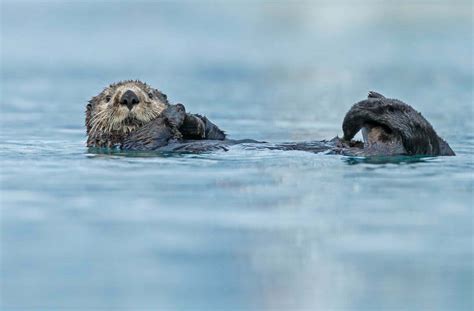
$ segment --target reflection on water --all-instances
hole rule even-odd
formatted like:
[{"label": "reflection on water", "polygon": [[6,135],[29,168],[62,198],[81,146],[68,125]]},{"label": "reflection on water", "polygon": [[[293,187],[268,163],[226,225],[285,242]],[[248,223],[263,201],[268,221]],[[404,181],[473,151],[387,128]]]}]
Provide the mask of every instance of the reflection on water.
[{"label": "reflection on water", "polygon": [[352,165],[364,163],[373,164],[405,164],[420,163],[428,161],[435,158],[427,156],[373,156],[369,157],[349,157],[345,158],[346,163]]},{"label": "reflection on water", "polygon": [[[3,1],[1,6],[0,221],[0,305],[2,309],[27,308],[37,310],[65,309],[258,310],[380,310],[384,309],[469,310],[473,308],[473,207],[472,36],[472,5],[469,1],[452,3],[373,2],[343,3],[220,3],[198,2],[166,3],[121,1],[117,2]],[[102,152],[85,148],[84,112],[86,101],[112,81],[137,77],[167,93],[172,102],[182,102],[190,112],[204,113],[236,139],[251,138],[273,142],[328,140],[341,133],[341,121],[348,108],[372,89],[407,101],[424,114],[457,153],[456,157],[355,158],[294,151],[262,150],[233,146],[230,150],[200,154],[174,154]]]}]

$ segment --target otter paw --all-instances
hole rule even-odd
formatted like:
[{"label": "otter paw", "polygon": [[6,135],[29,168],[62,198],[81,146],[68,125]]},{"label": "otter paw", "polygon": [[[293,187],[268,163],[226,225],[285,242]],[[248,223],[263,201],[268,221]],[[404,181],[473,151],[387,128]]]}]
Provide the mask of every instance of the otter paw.
[{"label": "otter paw", "polygon": [[185,120],[184,121],[182,125],[179,129],[183,135],[186,139],[204,139],[206,138],[205,133],[206,135],[205,129],[206,131],[205,124],[198,116],[190,114],[186,114]]},{"label": "otter paw", "polygon": [[164,117],[169,123],[170,124],[177,128],[181,127],[185,119],[186,115],[185,107],[181,104],[177,104],[175,105],[171,105],[165,109],[162,113],[162,117]]}]

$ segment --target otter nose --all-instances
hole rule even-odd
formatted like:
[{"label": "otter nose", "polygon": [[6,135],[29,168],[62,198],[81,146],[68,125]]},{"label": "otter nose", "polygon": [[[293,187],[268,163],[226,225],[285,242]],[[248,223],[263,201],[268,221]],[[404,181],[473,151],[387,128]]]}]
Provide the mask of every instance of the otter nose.
[{"label": "otter nose", "polygon": [[137,95],[132,91],[131,90],[127,90],[121,97],[120,102],[120,104],[127,106],[130,111],[133,107],[134,106],[139,103],[139,99]]}]

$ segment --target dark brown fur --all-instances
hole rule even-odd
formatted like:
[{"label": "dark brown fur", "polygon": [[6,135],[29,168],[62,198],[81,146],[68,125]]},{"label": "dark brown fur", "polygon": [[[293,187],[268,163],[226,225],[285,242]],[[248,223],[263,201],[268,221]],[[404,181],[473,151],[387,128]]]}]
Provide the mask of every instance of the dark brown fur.
[{"label": "dark brown fur", "polygon": [[381,131],[380,140],[381,143],[391,141],[401,141],[406,154],[411,155],[454,155],[454,153],[446,142],[439,137],[429,122],[418,112],[410,106],[396,99],[389,99],[378,93],[371,92],[366,100],[357,103],[349,110],[344,119],[342,127],[344,134],[344,140],[351,140],[357,132],[363,128],[370,129],[376,128]]}]

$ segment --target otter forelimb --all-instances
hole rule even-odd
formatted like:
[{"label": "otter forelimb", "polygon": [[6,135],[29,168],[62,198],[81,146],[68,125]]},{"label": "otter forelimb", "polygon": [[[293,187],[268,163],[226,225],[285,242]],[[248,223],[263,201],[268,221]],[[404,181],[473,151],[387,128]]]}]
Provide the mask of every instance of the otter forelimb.
[{"label": "otter forelimb", "polygon": [[[225,134],[213,123],[203,116],[186,113],[184,106],[181,104],[170,105],[155,119],[128,134],[119,148],[126,150],[163,150],[172,149],[176,151],[187,151],[193,147],[202,151],[207,150],[224,149],[226,148],[216,147],[220,144],[217,142],[212,143],[208,142],[204,143],[194,142],[190,144],[189,140],[215,140],[220,141],[225,139]],[[168,145],[173,148],[163,148]],[[186,145],[180,143],[186,142]]]},{"label": "otter forelimb", "polygon": [[213,122],[209,121],[207,117],[196,114],[190,114],[188,113],[182,125],[179,129],[182,134],[184,139],[196,139],[219,140],[224,140],[226,137],[225,133],[217,126]]}]

